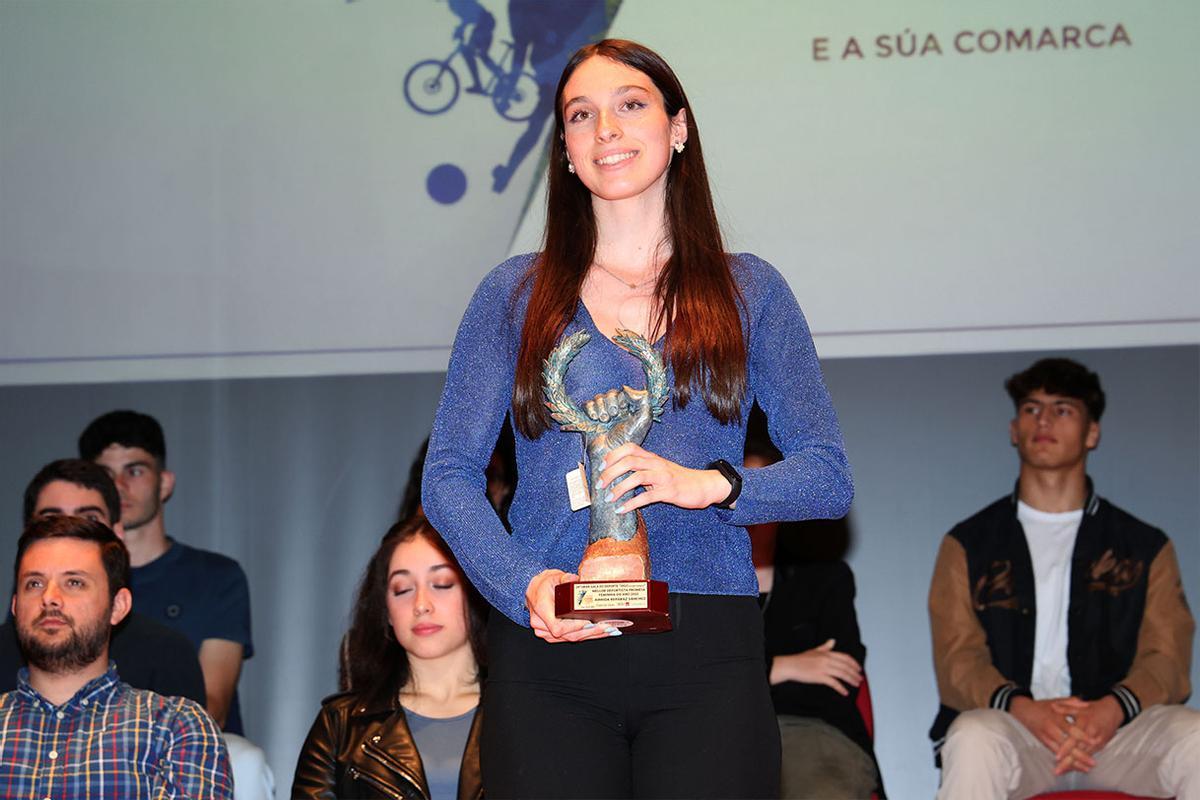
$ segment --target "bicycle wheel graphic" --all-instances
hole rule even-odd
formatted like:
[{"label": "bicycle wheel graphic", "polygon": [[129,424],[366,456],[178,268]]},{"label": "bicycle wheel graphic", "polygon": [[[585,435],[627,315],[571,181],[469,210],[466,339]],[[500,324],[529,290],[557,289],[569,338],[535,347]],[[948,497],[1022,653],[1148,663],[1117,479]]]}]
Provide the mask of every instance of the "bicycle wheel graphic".
[{"label": "bicycle wheel graphic", "polygon": [[516,122],[524,121],[530,118],[537,107],[539,87],[533,76],[529,73],[521,73],[511,90],[503,91],[507,86],[497,86],[492,97],[492,102],[497,112],[506,119]]},{"label": "bicycle wheel graphic", "polygon": [[404,94],[407,101],[412,108],[421,113],[431,115],[443,113],[455,103],[459,94],[459,79],[455,71],[444,62],[436,59],[428,59],[419,62],[409,69],[404,79]]}]

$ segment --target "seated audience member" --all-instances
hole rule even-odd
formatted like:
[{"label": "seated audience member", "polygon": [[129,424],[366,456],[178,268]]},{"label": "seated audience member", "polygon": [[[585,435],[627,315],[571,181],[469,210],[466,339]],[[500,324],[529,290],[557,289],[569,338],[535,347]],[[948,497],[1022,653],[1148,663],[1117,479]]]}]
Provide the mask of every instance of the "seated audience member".
[{"label": "seated audience member", "polygon": [[[136,688],[151,690],[160,695],[188,697],[201,703],[205,701],[204,683],[197,656],[190,642],[180,633],[140,613],[131,611],[120,624],[113,628],[110,655],[117,665],[123,681]],[[26,525],[40,518],[63,515],[89,518],[110,526],[118,536],[122,535],[119,496],[111,479],[103,468],[82,459],[61,459],[46,465],[33,478],[25,490],[23,516]],[[12,691],[17,685],[17,672],[23,664],[12,619],[0,624],[0,692]]]},{"label": "seated audience member", "polygon": [[1152,797],[1200,798],[1200,712],[1179,705],[1188,697],[1194,623],[1185,600],[1175,550],[1165,534],[1099,497],[1085,469],[1089,453],[1099,444],[1105,399],[1097,374],[1069,359],[1044,359],[1008,379],[1006,388],[1016,408],[1009,432],[1020,462],[1016,490],[954,527],[940,544],[929,595],[934,662],[942,707],[930,732],[943,769],[939,799],[1024,798],[1052,789],[1104,789]]},{"label": "seated audience member", "polygon": [[103,523],[71,515],[34,519],[18,541],[12,609],[22,653],[28,665],[19,672],[17,689],[0,696],[0,763],[4,769],[3,792],[7,797],[50,798],[232,798],[232,785],[225,748],[219,730],[201,705],[182,697],[169,698],[124,684],[107,656],[111,630],[131,609],[128,553],[119,538]]},{"label": "seated audience member", "polygon": [[366,797],[419,797],[434,800],[482,797],[478,747],[481,671],[483,663],[483,601],[467,582],[448,547],[421,515],[392,526],[370,561],[361,582],[347,640],[350,691],[327,697],[308,735],[298,760],[292,791],[293,798]]},{"label": "seated audience member", "polygon": [[113,411],[94,420],[79,438],[80,457],[96,462],[110,474],[117,487],[124,510],[125,539],[133,566],[130,583],[138,610],[183,634],[190,642],[200,664],[209,714],[222,726],[237,786],[237,800],[260,800],[274,795],[274,779],[260,747],[242,737],[243,729],[237,687],[243,659],[252,656],[248,584],[240,564],[225,555],[190,547],[165,535],[164,505],[174,490],[175,475],[166,468],[166,443],[160,424],[152,417],[132,411]]},{"label": "seated audience member", "polygon": [[[873,791],[884,797],[870,735],[856,703],[865,655],[854,608],[855,588],[853,573],[838,554],[803,551],[804,527],[773,523],[749,527],[763,610],[766,659],[772,698],[780,726],[782,749],[781,796],[786,799],[856,800],[871,797]],[[755,410],[748,425],[746,467],[766,467],[781,457],[767,437],[760,412]]]},{"label": "seated audience member", "polygon": [[126,542],[133,566],[131,584],[137,610],[185,634],[197,652],[204,679],[209,712],[225,732],[243,734],[237,689],[243,659],[252,656],[248,583],[240,565],[231,558],[184,544],[166,536],[164,506],[175,488],[175,475],[166,468],[166,447],[162,428],[153,417],[132,411],[112,411],[92,421],[79,438],[79,456],[100,465],[111,474],[121,497]]}]

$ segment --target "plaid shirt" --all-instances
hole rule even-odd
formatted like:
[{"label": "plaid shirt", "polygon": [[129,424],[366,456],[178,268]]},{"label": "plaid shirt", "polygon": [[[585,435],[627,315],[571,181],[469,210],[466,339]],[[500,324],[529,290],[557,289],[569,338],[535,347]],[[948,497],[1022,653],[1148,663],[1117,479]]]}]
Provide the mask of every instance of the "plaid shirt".
[{"label": "plaid shirt", "polygon": [[232,798],[232,779],[224,742],[214,722],[200,705],[182,697],[166,697],[121,683],[111,662],[106,674],[89,682],[63,705],[55,707],[29,686],[27,669],[21,669],[16,690],[0,696],[0,798],[75,800],[83,798],[118,798],[126,800],[141,798]]}]

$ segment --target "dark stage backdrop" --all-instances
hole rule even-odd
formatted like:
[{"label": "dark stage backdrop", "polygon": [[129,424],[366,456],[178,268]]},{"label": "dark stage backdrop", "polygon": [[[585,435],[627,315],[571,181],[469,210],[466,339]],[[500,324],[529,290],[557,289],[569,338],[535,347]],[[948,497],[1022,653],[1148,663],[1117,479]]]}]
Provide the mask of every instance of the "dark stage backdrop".
[{"label": "dark stage backdrop", "polygon": [[[115,407],[134,407],[158,416],[167,430],[171,467],[179,474],[177,493],[167,506],[167,531],[185,542],[230,554],[243,564],[250,579],[256,656],[248,662],[240,685],[248,734],[266,748],[285,797],[298,750],[322,696],[335,690],[336,654],[355,582],[379,538],[395,514],[410,460],[428,429],[443,380],[440,374],[391,375],[0,388],[0,436],[7,456],[0,465],[0,520],[7,520],[9,535],[0,537],[0,565],[10,565],[18,529],[21,488],[43,462],[74,453],[75,435],[93,416]],[[937,781],[924,735],[936,706],[924,600],[939,538],[955,522],[1011,489],[1016,460],[1006,434],[1012,411],[1001,382],[1042,352],[950,356],[831,360],[824,368],[843,425],[858,488],[850,519],[850,559],[860,587],[858,605],[875,703],[879,759],[894,797],[931,796]],[[1074,351],[1101,374],[1110,399],[1100,449],[1092,456],[1092,474],[1101,493],[1172,535],[1193,605],[1200,594],[1200,347]]]}]

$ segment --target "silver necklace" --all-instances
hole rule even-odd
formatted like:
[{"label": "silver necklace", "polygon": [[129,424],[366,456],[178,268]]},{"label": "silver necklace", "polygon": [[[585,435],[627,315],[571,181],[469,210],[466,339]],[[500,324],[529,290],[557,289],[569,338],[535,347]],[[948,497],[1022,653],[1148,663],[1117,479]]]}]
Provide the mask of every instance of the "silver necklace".
[{"label": "silver necklace", "polygon": [[593,261],[593,264],[598,267],[604,272],[627,287],[631,290],[636,290],[651,284],[657,279],[658,275],[657,271],[650,277],[638,282],[631,282],[618,275],[598,261]]}]

